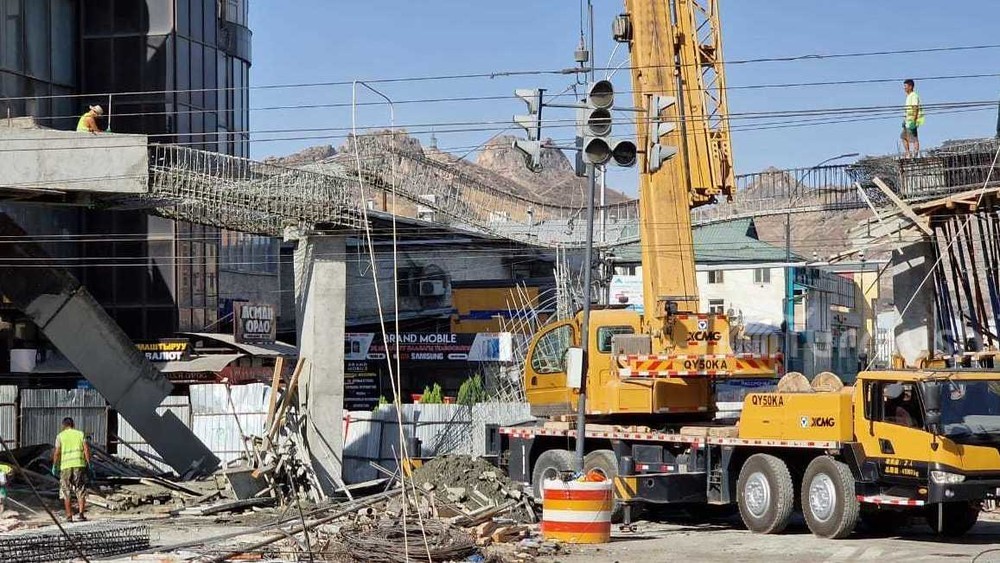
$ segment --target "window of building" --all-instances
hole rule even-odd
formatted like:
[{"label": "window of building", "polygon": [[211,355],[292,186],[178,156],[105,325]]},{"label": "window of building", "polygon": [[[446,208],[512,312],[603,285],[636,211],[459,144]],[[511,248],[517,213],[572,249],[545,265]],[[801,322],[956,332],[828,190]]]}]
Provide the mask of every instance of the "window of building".
[{"label": "window of building", "polygon": [[537,342],[531,357],[531,367],[537,374],[549,374],[565,372],[566,353],[572,343],[572,330],[570,326],[564,325],[552,330],[541,337]]},{"label": "window of building", "polygon": [[709,302],[709,314],[725,314],[725,304],[723,299],[710,299]]},{"label": "window of building", "polygon": [[723,270],[709,270],[708,273],[708,283],[713,284],[719,284],[723,283]]},{"label": "window of building", "polygon": [[761,284],[771,284],[771,272],[770,268],[758,268],[754,270],[754,283]]},{"label": "window of building", "polygon": [[612,326],[608,327],[600,327],[597,334],[598,338],[598,349],[600,353],[609,353],[612,349],[612,342],[613,336],[623,334],[634,334],[633,328],[629,326]]}]

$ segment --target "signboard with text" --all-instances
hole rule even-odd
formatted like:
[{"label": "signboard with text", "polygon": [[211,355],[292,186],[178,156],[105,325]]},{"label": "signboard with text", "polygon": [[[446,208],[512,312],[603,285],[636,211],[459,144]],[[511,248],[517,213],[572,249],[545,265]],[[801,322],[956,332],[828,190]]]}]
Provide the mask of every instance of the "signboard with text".
[{"label": "signboard with text", "polygon": [[233,320],[235,341],[238,343],[265,344],[273,343],[276,338],[276,319],[274,306],[266,303],[236,302],[234,306]]},{"label": "signboard with text", "polygon": [[190,359],[191,344],[189,339],[161,339],[153,341],[138,341],[134,342],[137,349],[143,353],[148,361],[153,362],[186,361]]},{"label": "signboard with text", "polygon": [[345,364],[344,389],[344,410],[373,410],[378,404],[381,388],[379,373],[375,367],[364,361],[350,361]]},{"label": "signboard with text", "polygon": [[453,361],[464,362],[513,361],[513,340],[515,335],[508,333],[400,333],[397,343],[396,335],[388,334],[389,343],[388,347],[376,333],[347,333],[345,337],[345,360],[350,361],[377,361],[395,357],[398,344],[399,360],[404,361]]}]

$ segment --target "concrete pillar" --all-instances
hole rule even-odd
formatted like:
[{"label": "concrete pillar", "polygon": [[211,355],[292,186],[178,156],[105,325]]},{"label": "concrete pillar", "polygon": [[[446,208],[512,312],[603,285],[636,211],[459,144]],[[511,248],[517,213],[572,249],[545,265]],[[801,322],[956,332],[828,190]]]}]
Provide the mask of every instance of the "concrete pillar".
[{"label": "concrete pillar", "polygon": [[299,409],[305,416],[303,433],[313,464],[325,493],[331,494],[342,482],[344,367],[345,309],[346,290],[345,237],[338,235],[308,235],[299,238],[294,257],[296,316],[300,357],[307,361],[300,375],[299,390]]},{"label": "concrete pillar", "polygon": [[902,356],[908,366],[913,366],[921,353],[934,351],[935,317],[935,288],[933,279],[926,279],[934,264],[934,254],[931,240],[924,240],[901,247],[902,253],[893,252],[890,270],[893,284],[894,308],[899,317],[899,321],[894,330],[896,352]]}]

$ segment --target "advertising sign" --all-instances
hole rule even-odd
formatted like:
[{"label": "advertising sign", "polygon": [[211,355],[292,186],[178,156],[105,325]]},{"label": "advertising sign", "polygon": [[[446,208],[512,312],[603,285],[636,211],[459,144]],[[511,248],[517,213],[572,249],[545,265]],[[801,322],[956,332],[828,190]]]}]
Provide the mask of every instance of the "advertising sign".
[{"label": "advertising sign", "polygon": [[151,362],[185,361],[190,359],[191,342],[187,339],[161,339],[153,341],[136,341],[134,344],[139,351],[143,352],[147,360]]},{"label": "advertising sign", "polygon": [[635,309],[641,312],[644,306],[643,297],[642,277],[637,275],[613,275],[610,284],[610,304],[627,304],[631,309]]},{"label": "advertising sign", "polygon": [[[513,336],[509,333],[400,333],[398,340],[399,357],[403,361],[457,361],[464,362],[513,361]],[[394,358],[397,347],[396,336],[390,333],[388,347],[383,343],[380,335],[372,333],[347,333],[345,337],[345,360],[352,361],[384,360],[391,356]]]},{"label": "advertising sign", "polygon": [[273,305],[262,303],[238,302],[234,306],[234,316],[233,321],[235,342],[240,343],[258,344],[265,343],[273,343],[276,338],[276,322],[275,309]]},{"label": "advertising sign", "polygon": [[376,369],[365,362],[349,361],[345,366],[344,393],[344,410],[373,410],[378,404],[380,393],[380,377]]}]

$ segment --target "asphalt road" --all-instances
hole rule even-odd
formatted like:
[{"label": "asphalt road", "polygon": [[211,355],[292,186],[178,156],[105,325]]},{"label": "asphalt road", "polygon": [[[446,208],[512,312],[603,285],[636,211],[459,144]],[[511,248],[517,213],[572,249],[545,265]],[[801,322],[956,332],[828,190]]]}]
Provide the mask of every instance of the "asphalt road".
[{"label": "asphalt road", "polygon": [[[846,539],[828,540],[813,536],[799,517],[780,535],[756,535],[742,528],[738,518],[714,524],[703,524],[679,521],[671,522],[640,522],[635,533],[614,532],[612,542],[601,546],[572,546],[566,553],[540,561],[568,563],[625,562],[651,563],[664,561],[761,562],[800,562],[896,561],[919,562],[943,561],[984,563],[989,562],[1000,563],[1000,518],[984,516],[971,532],[959,540],[943,541],[936,539],[922,522],[913,524],[894,537],[878,537],[857,533]],[[991,549],[997,550],[989,553],[981,553]]]}]

